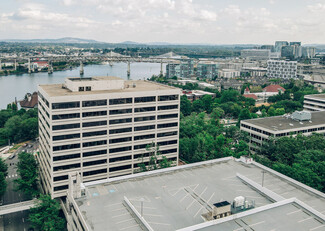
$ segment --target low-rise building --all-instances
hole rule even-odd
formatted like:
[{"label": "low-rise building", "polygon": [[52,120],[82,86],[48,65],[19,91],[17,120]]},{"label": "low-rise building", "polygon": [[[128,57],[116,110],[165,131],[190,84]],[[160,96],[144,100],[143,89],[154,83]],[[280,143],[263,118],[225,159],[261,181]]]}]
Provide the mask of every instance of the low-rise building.
[{"label": "low-rise building", "polygon": [[218,73],[218,78],[235,78],[240,77],[240,71],[232,69],[221,69],[223,70],[219,70]]},{"label": "low-rise building", "polygon": [[313,95],[305,95],[304,98],[304,109],[310,111],[325,111],[325,94],[315,94]]},{"label": "low-rise building", "polygon": [[216,95],[217,94],[213,93],[200,90],[184,90],[183,93],[183,95],[186,95],[189,100],[192,101],[199,99],[200,99],[204,96],[207,95],[211,95],[213,99],[214,97],[215,99]]},{"label": "low-rise building", "polygon": [[37,108],[38,106],[38,96],[37,92],[35,92],[32,94],[28,93],[26,94],[24,99],[20,101],[19,102],[19,103],[21,107],[22,108],[26,110],[33,109],[33,108]]},{"label": "low-rise building", "polygon": [[240,129],[248,133],[250,137],[249,147],[251,151],[257,151],[262,146],[263,142],[267,141],[270,137],[274,138],[278,138],[286,136],[301,134],[305,135],[309,135],[314,132],[319,133],[325,133],[325,111],[313,112],[301,111],[303,112],[295,112],[291,115],[276,116],[272,117],[261,118],[246,120],[242,120],[240,125]]}]

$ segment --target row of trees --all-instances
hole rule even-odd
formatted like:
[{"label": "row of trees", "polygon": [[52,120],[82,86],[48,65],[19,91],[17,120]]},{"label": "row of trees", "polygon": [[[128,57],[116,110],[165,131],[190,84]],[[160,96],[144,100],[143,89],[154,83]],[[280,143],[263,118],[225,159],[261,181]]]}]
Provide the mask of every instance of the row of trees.
[{"label": "row of trees", "polygon": [[32,109],[27,111],[24,109],[17,110],[16,104],[9,104],[6,110],[0,110],[0,146],[7,144],[9,142],[16,142],[23,141],[36,138],[38,135],[38,114],[37,109]]}]

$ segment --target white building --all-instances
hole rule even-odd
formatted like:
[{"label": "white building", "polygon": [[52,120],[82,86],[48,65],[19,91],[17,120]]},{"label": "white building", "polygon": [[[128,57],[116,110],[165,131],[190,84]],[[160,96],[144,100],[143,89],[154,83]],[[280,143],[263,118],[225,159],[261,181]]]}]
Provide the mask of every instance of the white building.
[{"label": "white building", "polygon": [[304,109],[310,111],[325,111],[325,94],[315,94],[313,95],[305,95],[304,98]]},{"label": "white building", "polygon": [[240,129],[248,133],[250,137],[249,147],[251,151],[255,151],[259,150],[263,143],[271,137],[276,138],[293,135],[294,136],[298,134],[309,135],[313,133],[325,133],[325,111],[310,112],[304,111],[298,112],[298,111],[289,116],[287,115],[262,118],[245,120],[241,120]]},{"label": "white building", "polygon": [[128,81],[115,77],[94,77],[90,78],[67,78],[64,84],[39,85],[39,121],[40,151],[37,158],[40,165],[40,175],[42,187],[46,193],[50,193],[54,197],[65,196],[68,185],[68,174],[72,171],[80,171],[83,182],[109,178],[138,172],[140,163],[147,165],[152,154],[146,150],[147,145],[155,144],[159,146],[160,152],[158,163],[164,155],[173,165],[177,165],[178,159],[179,109],[180,89],[146,81]]},{"label": "white building", "polygon": [[274,60],[268,60],[267,63],[267,76],[270,78],[275,78],[290,79],[297,78],[297,62],[295,61]]},{"label": "white building", "polygon": [[235,70],[231,69],[221,69],[223,70],[219,70],[218,75],[219,78],[235,78],[240,77],[240,71]]}]

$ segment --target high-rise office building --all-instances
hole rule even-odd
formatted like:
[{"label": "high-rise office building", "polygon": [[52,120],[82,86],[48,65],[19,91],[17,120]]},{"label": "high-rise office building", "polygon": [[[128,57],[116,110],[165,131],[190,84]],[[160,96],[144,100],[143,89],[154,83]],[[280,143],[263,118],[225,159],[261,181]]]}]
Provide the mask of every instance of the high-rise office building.
[{"label": "high-rise office building", "polygon": [[275,52],[281,52],[282,46],[286,46],[289,45],[287,41],[276,41],[275,44]]},{"label": "high-rise office building", "polygon": [[178,164],[178,148],[180,89],[146,81],[128,81],[115,77],[93,77],[91,78],[67,78],[63,84],[39,85],[39,117],[40,151],[37,159],[40,165],[40,175],[42,187],[46,193],[50,193],[54,197],[65,196],[68,185],[68,174],[72,171],[80,172],[84,182],[131,174],[139,171],[139,164],[148,165],[150,158],[155,154],[154,150],[148,150],[148,145],[159,146],[158,163],[164,157],[171,161],[173,166]]}]

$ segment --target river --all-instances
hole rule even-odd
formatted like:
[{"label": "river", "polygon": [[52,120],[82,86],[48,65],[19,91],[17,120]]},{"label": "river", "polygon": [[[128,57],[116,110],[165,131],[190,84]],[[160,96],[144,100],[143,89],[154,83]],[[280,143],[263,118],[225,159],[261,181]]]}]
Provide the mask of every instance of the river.
[{"label": "river", "polygon": [[[6,108],[7,104],[14,101],[16,96],[18,101],[24,98],[25,94],[29,92],[30,93],[37,91],[37,86],[41,84],[48,84],[63,83],[66,77],[79,77],[79,68],[75,68],[71,70],[57,71],[50,75],[46,72],[27,74],[18,75],[0,76],[0,109]],[[84,77],[101,76],[115,76],[127,79],[127,63],[114,63],[113,66],[107,65],[90,65],[84,66]],[[158,75],[160,72],[160,63],[131,63],[131,73],[130,78],[135,80],[148,78],[154,75]],[[165,71],[165,64],[164,66],[164,73]]]}]

